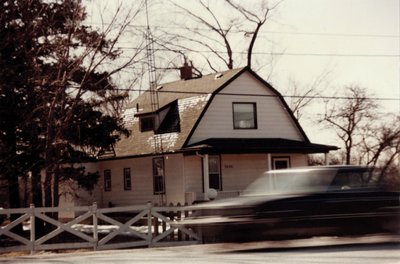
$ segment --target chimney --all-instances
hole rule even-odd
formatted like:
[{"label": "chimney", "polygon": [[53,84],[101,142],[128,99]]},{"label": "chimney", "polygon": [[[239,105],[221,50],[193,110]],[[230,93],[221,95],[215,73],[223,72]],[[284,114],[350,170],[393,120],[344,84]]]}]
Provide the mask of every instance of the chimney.
[{"label": "chimney", "polygon": [[183,67],[180,67],[180,74],[181,80],[189,80],[193,78],[192,71],[192,66],[190,62],[190,66],[186,61],[186,58]]}]

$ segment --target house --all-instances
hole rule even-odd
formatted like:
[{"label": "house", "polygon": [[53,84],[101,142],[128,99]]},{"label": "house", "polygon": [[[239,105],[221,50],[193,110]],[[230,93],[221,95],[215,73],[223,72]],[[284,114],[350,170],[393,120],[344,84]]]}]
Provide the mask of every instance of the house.
[{"label": "house", "polygon": [[132,135],[119,141],[112,152],[103,154],[95,164],[91,164],[91,169],[100,171],[101,177],[99,187],[87,201],[95,201],[101,206],[143,204],[149,201],[160,204],[179,203],[191,203],[208,199],[217,192],[217,198],[234,196],[239,194],[246,186],[267,170],[279,168],[306,166],[309,153],[328,153],[338,147],[311,143],[305,133],[285,102],[281,94],[248,67],[230,70],[197,78],[192,78],[190,66],[186,64],[181,70],[181,80],[163,84],[150,91],[145,92],[131,103],[127,108],[124,115],[125,121]]}]

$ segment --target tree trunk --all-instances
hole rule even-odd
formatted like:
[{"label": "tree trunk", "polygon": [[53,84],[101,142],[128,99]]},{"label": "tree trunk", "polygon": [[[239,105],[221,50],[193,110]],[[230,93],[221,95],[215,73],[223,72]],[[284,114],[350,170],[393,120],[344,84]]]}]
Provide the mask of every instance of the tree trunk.
[{"label": "tree trunk", "polygon": [[55,165],[54,161],[56,160],[55,154],[54,147],[55,130],[52,123],[53,119],[53,109],[51,109],[49,115],[47,123],[48,123],[45,148],[45,169],[44,192],[44,207],[53,207],[52,194],[52,180],[54,173],[54,169]]},{"label": "tree trunk", "polygon": [[251,69],[252,59],[253,48],[258,35],[258,33],[260,29],[263,24],[264,23],[260,23],[262,22],[258,23],[256,28],[253,34],[251,41],[249,45],[247,57],[247,66]]},{"label": "tree trunk", "polygon": [[[54,173],[53,182],[53,207],[58,207],[59,205],[59,177],[58,172],[59,174],[59,169],[58,167]],[[53,218],[57,220],[58,218],[58,212],[54,212],[53,214]],[[59,165],[56,166],[59,167]]]},{"label": "tree trunk", "polygon": [[[10,163],[6,165],[9,167],[5,169],[5,176],[8,182],[8,186],[9,206],[11,208],[20,208],[21,204],[20,205],[20,200],[18,176],[16,166],[18,166],[18,162],[14,157],[8,162]],[[12,155],[17,155],[17,137],[15,131],[16,126],[14,122],[15,119],[12,117],[9,118],[10,124],[6,127],[8,128],[6,133],[7,137],[7,141],[9,145],[10,149],[9,153]],[[23,230],[21,223],[12,229],[14,233],[22,234]],[[13,214],[10,216],[10,220],[13,221],[19,218],[19,215]]]},{"label": "tree trunk", "polygon": [[[10,208],[20,208],[20,202],[19,189],[18,176],[13,174],[14,175],[8,175],[8,182],[9,200],[9,204]],[[23,232],[22,224],[18,225],[12,229],[12,232],[19,234],[22,234]],[[11,222],[19,218],[20,216],[21,215],[12,214],[10,217]]]},{"label": "tree trunk", "polygon": [[[33,203],[35,207],[43,207],[42,183],[41,177],[40,168],[36,167],[32,169],[32,203]],[[45,233],[45,222],[39,218],[35,218],[35,227],[36,237],[42,237]]]}]

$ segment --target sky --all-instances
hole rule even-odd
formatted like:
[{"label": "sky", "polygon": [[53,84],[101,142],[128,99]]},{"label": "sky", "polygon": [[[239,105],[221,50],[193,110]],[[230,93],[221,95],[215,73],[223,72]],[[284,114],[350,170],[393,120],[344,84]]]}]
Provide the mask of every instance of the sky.
[{"label": "sky", "polygon": [[[346,86],[355,85],[366,88],[372,96],[382,98],[399,99],[380,101],[383,112],[400,113],[400,19],[399,15],[400,7],[400,1],[393,0],[285,0],[279,8],[279,13],[276,18],[277,23],[271,25],[270,31],[291,32],[287,34],[276,34],[280,44],[285,48],[285,53],[298,53],[311,54],[302,56],[282,56],[276,63],[273,75],[270,80],[277,88],[288,85],[288,80],[293,79],[304,85],[312,83],[314,79],[324,71],[328,73],[326,80],[329,84],[321,93],[328,96],[333,94],[342,95]],[[321,131],[312,122],[322,111],[321,104],[315,104],[314,108],[308,109],[308,118],[301,120],[307,134],[312,141],[334,143],[336,139]],[[326,56],[318,55],[314,54],[326,54]]]},{"label": "sky", "polygon": [[[333,86],[339,86],[355,84],[368,88],[379,97],[393,97],[400,98],[400,41],[400,20],[399,15],[400,5],[398,0],[310,0],[285,0],[279,10],[279,15],[276,20],[282,23],[282,26],[276,25],[276,30],[290,33],[281,35],[280,44],[285,47],[285,53],[303,53],[311,55],[297,56],[282,56],[276,65],[279,69],[277,75],[278,83],[288,78],[279,76],[286,70],[297,79],[312,79],[318,72],[325,68],[329,69],[332,73],[331,77],[334,82]],[[397,101],[397,111],[400,104]],[[312,54],[325,54],[320,56]]]},{"label": "sky", "polygon": [[[285,96],[290,94],[289,86],[294,83],[305,90],[323,75],[319,87],[322,96],[344,96],[345,87],[352,86],[364,87],[372,97],[382,98],[376,102],[381,103],[380,111],[400,114],[400,1],[396,0],[283,0],[274,11],[268,21],[263,27],[254,49],[256,56],[270,56],[271,64],[257,72]],[[302,116],[300,122],[312,142],[330,144],[335,144],[337,141],[331,131],[322,128],[314,122],[322,114],[325,103],[321,100],[313,103]],[[168,8],[164,8],[166,0],[160,1],[148,0],[153,3],[149,9],[150,26],[155,27],[171,27],[176,26],[177,20]],[[208,0],[213,4],[218,15],[229,19],[229,15],[220,5],[222,0]],[[194,7],[194,0],[175,0],[180,4]],[[241,3],[248,6],[256,5],[259,0],[249,0]],[[112,3],[122,2],[126,6],[131,5],[133,1],[127,0],[119,0]],[[109,12],[112,6],[111,1],[105,1]],[[143,24],[145,21],[143,15],[136,24]],[[96,11],[90,11],[93,17],[95,17]],[[124,41],[130,42],[128,35]],[[270,52],[276,54],[271,56]]]}]

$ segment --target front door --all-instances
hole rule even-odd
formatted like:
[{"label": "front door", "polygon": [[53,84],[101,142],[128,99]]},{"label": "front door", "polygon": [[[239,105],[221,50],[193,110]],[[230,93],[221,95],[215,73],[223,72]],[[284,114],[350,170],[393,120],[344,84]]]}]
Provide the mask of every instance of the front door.
[{"label": "front door", "polygon": [[217,190],[221,190],[221,178],[220,161],[220,157],[218,156],[209,156],[209,181],[209,188],[211,188]]}]

